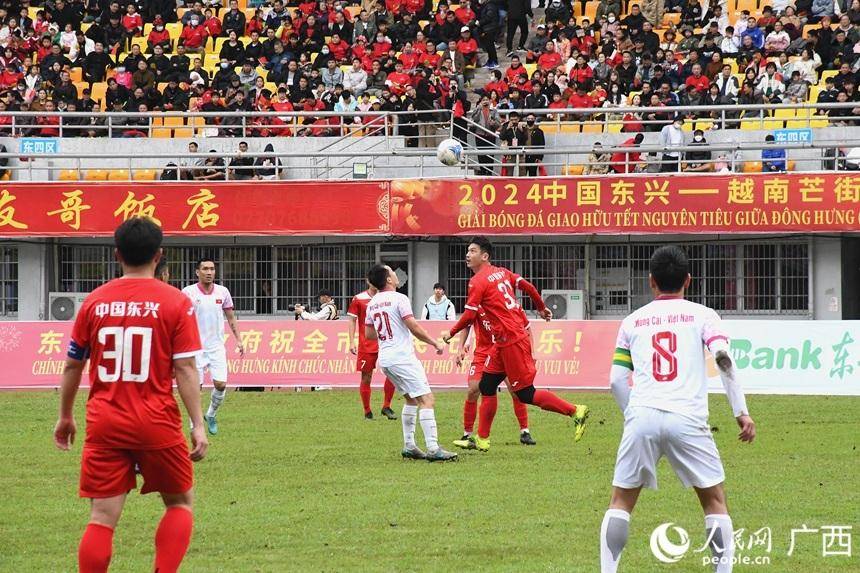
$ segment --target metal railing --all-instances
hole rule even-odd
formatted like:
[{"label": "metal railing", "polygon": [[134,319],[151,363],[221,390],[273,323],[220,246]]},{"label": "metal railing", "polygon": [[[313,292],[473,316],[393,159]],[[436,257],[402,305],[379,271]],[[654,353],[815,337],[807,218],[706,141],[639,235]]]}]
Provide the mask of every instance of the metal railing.
[{"label": "metal railing", "polygon": [[[178,130],[189,137],[231,136],[246,137],[270,137],[312,135],[315,130],[329,136],[359,135],[369,130],[379,135],[391,135],[395,125],[415,125],[451,122],[451,109],[389,112],[360,111],[340,112],[331,111],[167,112],[134,113],[130,112],[0,112],[0,135],[35,136],[42,132],[51,132],[51,137],[87,136],[104,137],[149,137],[160,134],[157,130]],[[666,125],[676,115],[726,128],[759,124],[762,129],[770,129],[774,122],[792,121],[798,127],[821,127],[823,121],[833,124],[848,121],[860,121],[860,115],[852,112],[858,107],[856,102],[820,103],[702,106],[622,107],[507,110],[500,108],[496,110],[501,118],[515,110],[521,115],[532,113],[541,118],[542,126],[599,126],[609,133],[634,123],[644,126]],[[312,120],[327,120],[326,124],[313,124]],[[386,129],[377,128],[381,123]]]}]

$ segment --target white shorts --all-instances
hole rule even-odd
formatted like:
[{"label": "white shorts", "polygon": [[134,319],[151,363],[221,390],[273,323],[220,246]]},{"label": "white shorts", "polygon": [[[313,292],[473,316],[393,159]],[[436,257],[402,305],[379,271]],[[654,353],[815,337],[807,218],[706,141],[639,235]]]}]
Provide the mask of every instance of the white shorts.
[{"label": "white shorts", "polygon": [[380,366],[381,370],[391,381],[400,393],[411,398],[416,398],[431,393],[425,370],[419,360],[411,362],[389,366]]},{"label": "white shorts", "polygon": [[665,455],[676,474],[685,487],[709,488],[723,482],[726,478],[715,442],[707,424],[676,413],[645,407],[630,407],[626,413],[623,434],[618,451],[612,486],[629,489],[644,487],[657,489],[657,465],[661,457]]},{"label": "white shorts", "polygon": [[196,363],[200,378],[200,383],[203,384],[205,370],[209,370],[211,378],[220,382],[227,382],[228,369],[227,365],[226,350],[223,346],[217,349],[204,350],[197,354],[196,359]]}]

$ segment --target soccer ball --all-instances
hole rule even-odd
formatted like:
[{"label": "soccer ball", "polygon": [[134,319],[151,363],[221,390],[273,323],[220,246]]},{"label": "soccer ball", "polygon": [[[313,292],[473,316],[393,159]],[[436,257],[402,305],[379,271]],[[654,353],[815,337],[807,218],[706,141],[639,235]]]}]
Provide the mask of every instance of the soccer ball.
[{"label": "soccer ball", "polygon": [[437,158],[441,164],[449,166],[454,166],[460,163],[463,149],[461,143],[454,139],[446,139],[439,144],[437,148]]}]

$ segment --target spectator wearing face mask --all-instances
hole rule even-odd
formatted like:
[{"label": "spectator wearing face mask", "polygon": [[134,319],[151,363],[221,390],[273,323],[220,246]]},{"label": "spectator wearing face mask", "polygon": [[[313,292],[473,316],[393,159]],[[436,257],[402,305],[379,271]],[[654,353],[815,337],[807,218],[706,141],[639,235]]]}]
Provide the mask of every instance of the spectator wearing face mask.
[{"label": "spectator wearing face mask", "polygon": [[704,132],[700,129],[694,130],[693,139],[691,146],[701,147],[701,149],[686,152],[684,158],[683,171],[688,172],[705,172],[712,171],[713,166],[711,162],[712,154],[707,148],[707,143],[704,137]]},{"label": "spectator wearing face mask", "polygon": [[680,164],[681,153],[677,148],[684,146],[684,135],[682,129],[684,119],[681,117],[676,117],[672,123],[663,127],[660,132],[659,137],[660,144],[663,148],[662,159],[660,170],[662,172],[671,172],[679,170]]},{"label": "spectator wearing face mask", "polygon": [[205,53],[205,44],[208,37],[207,29],[201,25],[199,18],[195,16],[190,19],[188,24],[182,31],[178,40],[179,44],[185,46],[186,51],[194,53]]}]

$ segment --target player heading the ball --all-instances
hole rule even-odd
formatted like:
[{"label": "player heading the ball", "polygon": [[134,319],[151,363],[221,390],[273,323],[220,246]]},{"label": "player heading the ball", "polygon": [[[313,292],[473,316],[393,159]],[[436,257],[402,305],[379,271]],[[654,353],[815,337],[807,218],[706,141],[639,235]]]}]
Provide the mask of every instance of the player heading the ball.
[{"label": "player heading the ball", "polygon": [[[412,336],[434,347],[439,355],[443,353],[445,345],[438,340],[434,340],[414,318],[409,298],[395,290],[399,285],[398,276],[386,265],[377,264],[369,270],[367,279],[378,291],[372,298],[367,308],[365,322],[367,340],[377,340],[379,345],[378,366],[404,396],[405,402],[401,415],[404,440],[403,457],[409,459],[426,459],[430,461],[445,461],[457,459],[457,454],[442,449],[438,444],[437,427],[434,410],[434,399],[423,367],[415,354]],[[416,418],[421,425],[427,449],[426,453],[417,447],[415,440]]]},{"label": "player heading the ball", "polygon": [[[617,455],[610,506],[603,519],[600,534],[601,573],[615,573],[628,537],[629,521],[642,487],[657,489],[656,467],[660,459],[665,455],[684,486],[694,488],[704,511],[707,539],[713,556],[712,563],[717,573],[732,572],[734,547],[732,520],[728,513],[723,483],[725,474],[708,422],[708,402],[705,348],[714,356],[728,400],[740,429],[739,440],[751,443],[755,436],[755,424],[749,415],[743,392],[736,380],[728,343],[719,315],[710,308],[685,300],[683,296],[691,281],[688,258],[678,246],[663,246],[651,256],[649,281],[655,300],[626,317],[619,330],[610,376],[611,390],[625,417],[624,429]],[[628,382],[632,371],[632,390]]]},{"label": "player heading the ball", "polygon": [[[80,497],[91,498],[90,521],[81,540],[78,554],[79,570],[84,573],[107,572],[112,553],[113,535],[129,491],[136,487],[136,472],[143,476],[142,494],[159,491],[166,507],[155,536],[155,570],[164,573],[177,571],[188,548],[192,534],[193,462],[204,458],[208,445],[203,425],[195,357],[202,347],[191,301],[175,288],[153,277],[161,254],[162,230],[148,218],[132,218],[120,225],[114,233],[116,257],[122,267],[123,275],[99,287],[86,298],[76,318],[62,378],[59,419],[54,430],[54,442],[60,450],[69,450],[77,432],[72,410],[85,364],[89,357],[90,390],[86,407],[86,433],[81,462]],[[193,424],[190,453],[184,437],[180,412],[173,394],[172,379],[174,371],[179,393]]]},{"label": "player heading the ball", "polygon": [[589,412],[588,406],[571,404],[551,391],[535,389],[533,385],[537,372],[527,328],[527,319],[516,297],[515,289],[522,290],[532,299],[541,317],[548,321],[552,319],[552,311],[548,309],[534,285],[506,268],[494,266],[491,262],[494,246],[484,237],[474,237],[468,246],[465,262],[475,275],[469,281],[465,311],[458,322],[442,339],[446,342],[459,332],[472,324],[481,308],[489,321],[494,345],[478,385],[482,396],[478,414],[479,419],[478,434],[475,438],[475,447],[484,452],[490,448],[489,435],[497,407],[497,388],[507,378],[513,391],[521,402],[573,418],[575,428],[574,441],[579,441],[584,433]]}]

